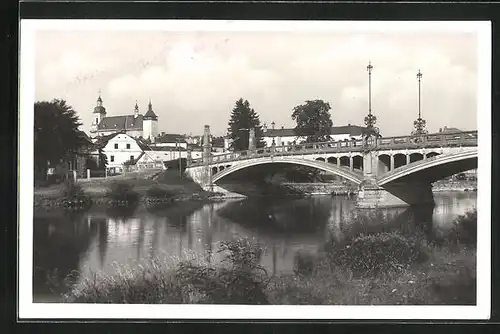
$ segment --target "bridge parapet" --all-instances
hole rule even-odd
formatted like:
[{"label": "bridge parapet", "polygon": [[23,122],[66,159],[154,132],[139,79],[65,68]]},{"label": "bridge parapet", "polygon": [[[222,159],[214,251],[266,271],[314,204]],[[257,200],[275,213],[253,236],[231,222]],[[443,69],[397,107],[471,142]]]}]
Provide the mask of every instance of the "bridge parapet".
[{"label": "bridge parapet", "polygon": [[[398,136],[394,137],[378,138],[376,143],[375,148],[368,148],[363,140],[350,140],[313,143],[305,143],[293,145],[265,147],[254,150],[237,151],[219,155],[211,155],[209,164],[216,164],[263,157],[269,157],[290,156],[308,154],[363,152],[369,150],[373,150],[377,151],[382,150],[421,149],[443,147],[454,147],[477,146],[477,131],[463,131],[465,132],[431,134],[418,136]],[[188,167],[200,166],[204,164],[200,161],[193,161]]]}]

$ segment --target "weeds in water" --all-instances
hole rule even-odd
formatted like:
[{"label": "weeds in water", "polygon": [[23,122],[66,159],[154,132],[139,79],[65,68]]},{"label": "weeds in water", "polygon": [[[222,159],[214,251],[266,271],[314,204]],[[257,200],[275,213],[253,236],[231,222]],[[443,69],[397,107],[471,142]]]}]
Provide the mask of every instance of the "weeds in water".
[{"label": "weeds in water", "polygon": [[64,188],[62,194],[63,200],[62,200],[65,207],[73,207],[82,208],[88,206],[91,202],[90,197],[86,195],[84,191],[80,185],[70,181],[65,181]]},{"label": "weeds in water", "polygon": [[147,190],[146,195],[147,197],[151,199],[155,199],[164,200],[173,198],[176,194],[172,191],[165,189],[162,188],[158,186],[154,185]]},{"label": "weeds in water", "polygon": [[118,181],[120,182],[115,182],[111,184],[107,192],[107,197],[111,200],[117,204],[124,205],[137,204],[139,197],[138,193],[134,190],[132,185],[126,182],[122,182]]}]

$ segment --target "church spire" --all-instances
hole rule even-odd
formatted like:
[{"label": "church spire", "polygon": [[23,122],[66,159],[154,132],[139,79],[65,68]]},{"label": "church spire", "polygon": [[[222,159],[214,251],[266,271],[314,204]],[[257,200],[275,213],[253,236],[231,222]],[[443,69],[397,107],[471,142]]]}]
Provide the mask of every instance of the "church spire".
[{"label": "church spire", "polygon": [[150,119],[151,120],[157,120],[158,118],[156,114],[154,112],[152,108],[151,98],[150,100],[149,98],[148,108],[147,112],[145,114],[143,119],[146,120]]},{"label": "church spire", "polygon": [[101,91],[99,88],[98,93],[98,95],[96,107],[94,109],[93,113],[100,114],[106,114],[106,111],[104,107],[103,106],[103,102],[101,96]]},{"label": "church spire", "polygon": [[134,118],[137,118],[139,114],[139,109],[138,104],[136,99],[136,103],[134,109]]},{"label": "church spire", "polygon": [[99,88],[98,93],[97,106],[101,106],[102,108],[102,100],[101,95],[101,91]]}]

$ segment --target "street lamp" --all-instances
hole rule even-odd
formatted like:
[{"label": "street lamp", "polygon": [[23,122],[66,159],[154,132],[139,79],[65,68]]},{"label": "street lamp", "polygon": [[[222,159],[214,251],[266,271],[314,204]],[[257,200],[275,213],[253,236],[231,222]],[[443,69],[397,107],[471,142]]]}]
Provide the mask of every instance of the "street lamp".
[{"label": "street lamp", "polygon": [[421,80],[423,75],[422,74],[419,69],[418,74],[417,72],[418,86],[418,117],[416,121],[414,121],[414,128],[416,128],[412,131],[412,135],[419,136],[427,133],[426,126],[426,122],[421,116]]},{"label": "street lamp", "polygon": [[367,67],[369,78],[369,97],[368,104],[369,102],[368,108],[369,106],[368,115],[365,117],[364,121],[366,125],[369,129],[373,129],[377,119],[376,116],[373,115],[371,111],[371,74],[373,67],[371,64],[371,60],[368,66]]},{"label": "street lamp", "polygon": [[379,130],[378,128],[373,125],[375,125],[377,120],[376,116],[373,115],[371,109],[371,74],[373,67],[370,61],[367,67],[368,74],[369,78],[369,83],[368,110],[368,115],[364,118],[364,122],[367,128],[367,133],[365,137],[365,141],[368,147],[372,146],[374,142],[371,137],[373,135],[376,137],[380,136],[379,135]]}]

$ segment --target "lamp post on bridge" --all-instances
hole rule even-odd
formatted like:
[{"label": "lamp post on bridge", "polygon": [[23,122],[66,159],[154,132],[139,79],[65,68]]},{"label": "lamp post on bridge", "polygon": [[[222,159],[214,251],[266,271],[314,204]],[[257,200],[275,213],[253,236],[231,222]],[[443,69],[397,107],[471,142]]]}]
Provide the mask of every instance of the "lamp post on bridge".
[{"label": "lamp post on bridge", "polygon": [[411,134],[415,136],[420,136],[426,134],[427,134],[426,126],[426,122],[421,116],[421,84],[422,74],[419,69],[418,74],[417,72],[418,86],[418,116],[417,120],[414,121],[414,129]]},{"label": "lamp post on bridge", "polygon": [[367,129],[363,135],[363,145],[364,149],[363,160],[363,172],[365,179],[362,186],[363,190],[367,186],[374,189],[378,188],[376,180],[377,172],[377,162],[378,158],[376,152],[374,150],[377,145],[377,140],[379,136],[379,130],[375,125],[377,120],[376,116],[372,114],[371,97],[371,76],[373,67],[370,61],[367,67],[369,84],[368,82],[368,115],[363,119]]},{"label": "lamp post on bridge", "polygon": [[371,75],[373,67],[370,61],[367,67],[368,74],[369,78],[369,82],[368,89],[369,87],[368,106],[368,115],[364,118],[364,122],[367,128],[367,130],[364,139],[364,143],[368,151],[371,148],[376,145],[376,140],[379,136],[379,129],[375,125],[377,121],[377,117],[372,114],[371,105]]}]

